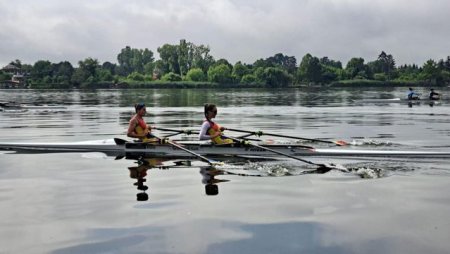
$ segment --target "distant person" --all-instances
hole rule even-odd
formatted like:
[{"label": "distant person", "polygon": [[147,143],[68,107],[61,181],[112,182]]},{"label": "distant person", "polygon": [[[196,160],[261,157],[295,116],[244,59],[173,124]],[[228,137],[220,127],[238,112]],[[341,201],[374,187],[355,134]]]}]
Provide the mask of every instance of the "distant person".
[{"label": "distant person", "polygon": [[430,89],[429,99],[432,100],[439,100],[440,98],[440,94],[436,92],[435,92],[433,88]]},{"label": "distant person", "polygon": [[419,96],[421,95],[417,93],[413,90],[414,89],[410,87],[409,90],[408,94],[407,96],[408,100],[419,100],[420,98]]},{"label": "distant person", "polygon": [[217,113],[217,108],[215,104],[205,104],[204,109],[205,120],[204,121],[201,127],[201,129],[199,135],[199,139],[202,140],[206,140],[210,139],[213,143],[218,144],[229,144],[234,143],[232,139],[227,138],[222,135],[222,133],[226,128],[220,126],[216,123],[211,120],[216,117]]},{"label": "distant person", "polygon": [[128,129],[127,134],[128,137],[137,138],[142,142],[158,142],[159,140],[158,138],[154,137],[151,133],[151,126],[147,125],[144,119],[142,118],[145,116],[146,112],[146,107],[144,103],[138,103],[140,104],[135,104],[135,111],[136,113],[130,120]]}]

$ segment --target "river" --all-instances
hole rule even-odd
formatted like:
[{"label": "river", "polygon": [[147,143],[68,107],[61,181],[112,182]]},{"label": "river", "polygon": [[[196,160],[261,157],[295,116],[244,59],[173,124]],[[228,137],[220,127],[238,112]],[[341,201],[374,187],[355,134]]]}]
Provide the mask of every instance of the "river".
[{"label": "river", "polygon": [[[229,174],[211,173],[201,161],[120,158],[99,153],[13,153],[0,150],[0,253],[337,253],[450,253],[450,171],[448,159],[306,158],[318,163],[335,163],[355,170],[346,172],[334,170],[321,174],[301,174],[312,166],[288,158],[275,161],[229,161],[224,168]],[[133,103],[144,102],[147,106],[146,121],[158,127],[181,129],[200,126],[203,119],[203,104],[208,102],[218,104],[217,122],[229,128],[257,130],[324,140],[344,140],[361,149],[419,150],[430,149],[450,151],[450,101],[445,98],[450,95],[450,88],[440,88],[445,100],[431,106],[425,101],[413,104],[384,101],[376,102],[363,100],[401,98],[406,96],[407,88],[328,88],[312,89],[181,89],[64,91],[54,90],[0,90],[0,101],[13,101],[35,105],[58,105],[62,108],[36,108],[0,111],[0,142],[67,142],[125,138],[129,118],[134,114]],[[279,143],[286,140],[262,136]],[[424,88],[418,88],[424,96],[429,92]],[[183,135],[176,138],[196,138]],[[323,146],[314,142],[306,145]]]}]

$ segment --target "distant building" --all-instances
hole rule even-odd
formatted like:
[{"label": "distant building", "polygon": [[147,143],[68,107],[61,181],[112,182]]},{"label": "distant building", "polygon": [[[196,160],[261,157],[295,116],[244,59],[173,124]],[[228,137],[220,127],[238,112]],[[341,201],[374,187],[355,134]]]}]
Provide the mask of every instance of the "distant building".
[{"label": "distant building", "polygon": [[3,72],[14,75],[15,74],[22,74],[21,70],[22,69],[12,64],[9,64],[3,68],[2,69]]},{"label": "distant building", "polygon": [[1,69],[5,73],[12,75],[11,80],[7,80],[1,81],[0,79],[0,88],[25,88],[27,87],[26,82],[26,78],[24,74],[23,73],[22,69],[12,64],[9,64]]}]

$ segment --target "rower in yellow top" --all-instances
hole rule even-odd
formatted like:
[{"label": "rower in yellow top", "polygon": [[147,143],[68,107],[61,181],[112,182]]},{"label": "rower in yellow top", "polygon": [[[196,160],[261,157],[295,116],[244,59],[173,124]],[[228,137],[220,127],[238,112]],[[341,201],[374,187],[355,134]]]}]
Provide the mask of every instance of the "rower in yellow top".
[{"label": "rower in yellow top", "polygon": [[199,135],[199,139],[202,140],[206,140],[210,139],[213,143],[218,144],[231,144],[235,142],[231,139],[227,138],[222,135],[222,133],[226,128],[220,126],[216,123],[211,120],[216,117],[217,113],[217,109],[216,105],[212,104],[205,104],[204,109],[205,120],[204,121],[201,127],[201,129]]},{"label": "rower in yellow top", "polygon": [[142,118],[145,116],[146,112],[146,107],[144,103],[138,103],[140,104],[135,104],[135,109],[136,113],[131,119],[129,123],[129,127],[127,133],[127,137],[137,138],[142,142],[159,142],[159,139],[152,135],[151,132],[151,126],[147,125],[144,119]]}]

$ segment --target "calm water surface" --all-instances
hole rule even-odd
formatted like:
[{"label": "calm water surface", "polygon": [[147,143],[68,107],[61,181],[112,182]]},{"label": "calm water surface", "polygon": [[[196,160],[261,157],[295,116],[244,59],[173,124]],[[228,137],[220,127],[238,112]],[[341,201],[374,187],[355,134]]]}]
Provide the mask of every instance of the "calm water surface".
[{"label": "calm water surface", "polygon": [[[332,162],[360,170],[349,172],[331,171],[324,174],[300,174],[312,167],[289,159],[262,162],[230,161],[223,169],[232,174],[214,176],[198,161],[117,158],[100,153],[13,154],[0,152],[0,253],[340,253],[450,253],[450,172],[448,159],[426,159],[306,158],[315,162]],[[405,97],[406,88],[333,89],[323,91],[295,89],[289,90],[240,89],[225,90],[131,90],[62,91],[0,90],[0,101],[14,101],[36,105],[64,105],[59,109],[4,110],[0,112],[0,142],[66,142],[108,139],[115,137],[125,138],[125,131],[135,102],[144,102],[148,105],[146,121],[160,127],[183,129],[202,125],[202,104],[209,102],[219,105],[218,121],[224,126],[241,129],[260,130],[305,137],[354,142],[356,149],[423,150],[427,149],[450,150],[450,99],[432,106],[424,102],[416,104],[379,102],[361,103],[360,99],[384,99]],[[450,96],[450,88],[441,89],[445,97]],[[233,174],[263,175],[264,177],[232,175]]]}]

